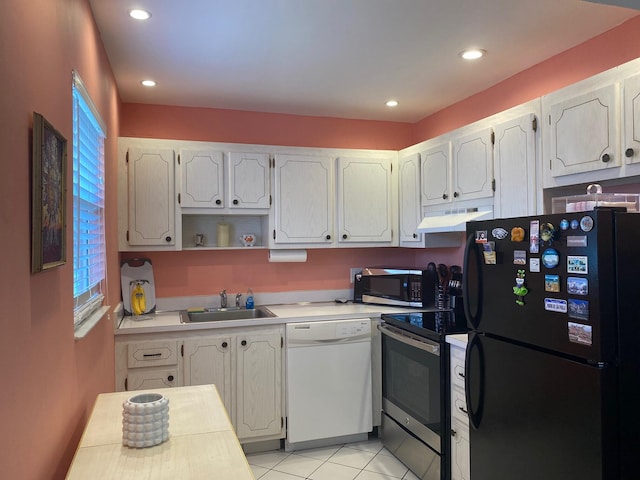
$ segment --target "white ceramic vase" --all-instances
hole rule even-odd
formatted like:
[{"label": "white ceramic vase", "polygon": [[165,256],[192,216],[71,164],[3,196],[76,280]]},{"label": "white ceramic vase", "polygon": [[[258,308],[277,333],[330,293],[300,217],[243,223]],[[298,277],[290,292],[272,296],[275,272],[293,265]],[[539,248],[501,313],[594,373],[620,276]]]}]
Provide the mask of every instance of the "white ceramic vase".
[{"label": "white ceramic vase", "polygon": [[123,403],[123,444],[130,447],[141,448],[157,445],[167,440],[169,436],[169,399],[158,393],[143,393],[131,397]]}]

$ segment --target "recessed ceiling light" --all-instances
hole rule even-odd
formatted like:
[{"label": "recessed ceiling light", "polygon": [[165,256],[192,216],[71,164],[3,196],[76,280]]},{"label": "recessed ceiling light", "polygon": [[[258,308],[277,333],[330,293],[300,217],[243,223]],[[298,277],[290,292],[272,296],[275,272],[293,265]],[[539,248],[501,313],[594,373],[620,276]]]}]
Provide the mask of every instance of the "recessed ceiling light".
[{"label": "recessed ceiling light", "polygon": [[386,106],[390,107],[394,107],[398,106],[398,101],[394,100],[390,100],[386,102]]},{"label": "recessed ceiling light", "polygon": [[142,82],[141,80],[141,84],[146,87],[153,87],[157,85],[157,84],[155,81],[151,80],[143,80]]},{"label": "recessed ceiling light", "polygon": [[133,9],[129,11],[129,15],[133,18],[139,20],[146,20],[150,18],[151,17],[151,13],[147,11],[139,9]]},{"label": "recessed ceiling light", "polygon": [[481,49],[469,49],[464,51],[459,54],[463,59],[468,60],[473,60],[478,59],[482,57],[486,54],[486,51]]}]

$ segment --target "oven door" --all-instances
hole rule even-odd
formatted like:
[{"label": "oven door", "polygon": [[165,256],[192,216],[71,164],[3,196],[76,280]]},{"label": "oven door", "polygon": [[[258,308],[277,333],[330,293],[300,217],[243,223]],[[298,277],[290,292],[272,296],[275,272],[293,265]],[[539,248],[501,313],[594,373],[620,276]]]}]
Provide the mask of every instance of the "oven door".
[{"label": "oven door", "polygon": [[441,454],[441,437],[443,429],[441,410],[441,369],[440,344],[383,323],[378,327],[382,334],[382,381],[383,411],[410,432],[438,453]]}]

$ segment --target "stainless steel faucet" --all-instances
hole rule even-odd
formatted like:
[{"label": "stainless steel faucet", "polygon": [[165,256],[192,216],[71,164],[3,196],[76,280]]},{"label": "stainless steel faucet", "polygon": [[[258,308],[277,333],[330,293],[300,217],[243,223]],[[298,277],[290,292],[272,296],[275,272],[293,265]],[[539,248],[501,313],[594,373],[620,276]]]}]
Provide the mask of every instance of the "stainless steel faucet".
[{"label": "stainless steel faucet", "polygon": [[224,288],[220,293],[220,300],[221,308],[227,308],[227,296],[226,291]]},{"label": "stainless steel faucet", "polygon": [[241,293],[237,293],[236,298],[235,296],[235,301],[236,307],[240,307],[241,305],[241,301],[242,295]]}]

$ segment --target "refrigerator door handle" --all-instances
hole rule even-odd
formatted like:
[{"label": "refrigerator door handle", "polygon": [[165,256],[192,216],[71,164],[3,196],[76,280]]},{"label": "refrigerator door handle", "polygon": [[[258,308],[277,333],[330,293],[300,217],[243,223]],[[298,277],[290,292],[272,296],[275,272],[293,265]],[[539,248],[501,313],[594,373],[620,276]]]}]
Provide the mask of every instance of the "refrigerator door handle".
[{"label": "refrigerator door handle", "polygon": [[[479,334],[472,332],[469,335],[469,339],[466,351],[465,362],[465,397],[469,422],[476,431],[479,427],[482,419],[482,413],[485,393],[484,354],[482,345]],[[471,387],[472,381],[477,383],[477,405],[474,405],[472,391]],[[477,365],[472,367],[472,359],[475,349],[477,352]],[[472,378],[473,367],[478,373],[479,378]]]},{"label": "refrigerator door handle", "polygon": [[[480,320],[482,307],[482,290],[480,257],[477,253],[477,248],[475,242],[475,238],[472,232],[467,239],[464,253],[463,266],[462,292],[464,312],[468,322],[473,328],[478,328]],[[471,296],[471,284],[476,290],[472,293],[475,295],[476,311],[472,313],[471,308],[471,301],[475,298]],[[471,279],[472,272],[475,272],[475,278]]]}]

